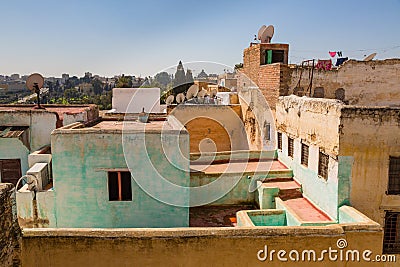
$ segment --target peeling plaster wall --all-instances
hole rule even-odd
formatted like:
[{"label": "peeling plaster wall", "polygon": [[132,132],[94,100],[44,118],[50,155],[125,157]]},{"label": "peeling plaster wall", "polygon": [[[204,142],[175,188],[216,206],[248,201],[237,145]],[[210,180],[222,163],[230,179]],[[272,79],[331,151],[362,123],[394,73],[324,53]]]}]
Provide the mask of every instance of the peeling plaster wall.
[{"label": "peeling plaster wall", "polygon": [[[345,89],[345,100],[351,104],[371,106],[380,105],[399,105],[400,101],[400,59],[387,59],[385,60],[375,60],[367,62],[362,61],[350,60],[346,62],[337,69],[327,71],[323,70],[314,70],[312,83],[313,87],[313,92],[316,87],[323,87],[324,89],[326,98],[335,98],[335,91],[339,88]],[[291,67],[288,78],[289,95],[292,93],[294,88],[298,86],[302,69],[300,66]],[[309,84],[309,68],[303,68],[300,86],[306,90]]]},{"label": "peeling plaster wall", "polygon": [[[243,116],[244,125],[250,150],[272,150],[275,148],[274,135],[275,131],[274,114],[274,110],[272,110],[266,101],[261,92],[257,87],[255,88],[241,88],[239,93],[240,99],[239,97]],[[269,135],[268,137],[267,125],[269,125]]]},{"label": "peeling plaster wall", "polygon": [[388,188],[388,180],[389,156],[400,156],[400,109],[396,108],[391,109],[382,107],[378,108],[345,107],[342,109],[340,139],[340,154],[344,156],[350,156],[354,157],[354,163],[351,178],[352,183],[350,200],[353,206],[372,219],[383,225],[384,221],[384,211],[389,210],[400,211],[400,195],[389,195],[385,194]]},{"label": "peeling plaster wall", "polygon": [[[127,168],[123,150],[128,148],[123,146],[121,131],[103,130],[78,129],[76,130],[56,130],[52,135],[53,171],[56,216],[57,220],[57,227],[183,227],[189,225],[189,208],[171,206],[155,199],[145,193],[132,178],[132,201],[109,201],[108,197],[107,169],[121,169]],[[183,186],[188,186],[190,182],[189,169],[189,162],[181,159],[180,152],[189,159],[189,137],[186,131],[181,132],[177,131],[171,134],[164,132],[162,137],[166,142],[161,146],[161,133],[125,133],[123,138],[128,138],[130,143],[129,154],[133,156],[132,164],[133,174],[148,178],[153,185],[155,191],[162,193],[168,197],[182,200],[183,203],[189,204],[189,192],[178,195],[163,189],[158,178],[151,175],[153,166],[162,175],[174,183]],[[180,150],[175,146],[169,145],[179,134]],[[145,139],[146,145],[146,151],[139,148],[135,143],[144,142]],[[172,165],[165,156],[165,152],[169,158],[176,166]],[[149,156],[153,165],[149,165],[146,160]]]},{"label": "peeling plaster wall", "polygon": [[326,153],[334,157],[338,156],[339,150],[339,137],[340,113],[342,106],[340,101],[324,99],[314,99],[305,97],[290,96],[286,97],[280,97],[276,110],[276,124],[277,131],[283,132],[292,137],[298,138],[305,141],[307,144],[317,146]]},{"label": "peeling plaster wall", "polygon": [[[305,98],[307,97],[288,96],[286,97],[280,97],[276,109],[277,131],[282,132],[282,150],[278,151],[278,158],[290,168],[293,169],[294,177],[302,186],[303,194],[334,219],[338,220],[338,208],[340,205],[347,204],[348,194],[346,194],[349,184],[349,174],[344,174],[340,172],[339,166],[347,166],[347,161],[339,157],[339,129],[342,104],[334,100]],[[326,180],[318,175],[319,152],[321,151],[330,156],[328,167],[328,177]],[[307,167],[301,164],[301,142],[309,146],[309,158]],[[288,138],[294,139],[294,153],[293,157],[288,156]],[[338,176],[339,172],[342,176]]]}]

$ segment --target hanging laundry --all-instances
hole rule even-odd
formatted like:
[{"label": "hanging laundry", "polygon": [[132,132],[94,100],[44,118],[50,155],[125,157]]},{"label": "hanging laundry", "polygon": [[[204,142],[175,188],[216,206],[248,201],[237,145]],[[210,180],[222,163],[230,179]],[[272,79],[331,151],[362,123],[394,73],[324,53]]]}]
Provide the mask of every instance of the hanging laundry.
[{"label": "hanging laundry", "polygon": [[318,62],[315,67],[317,69],[331,70],[332,68],[332,60],[328,59],[330,60],[318,60]]},{"label": "hanging laundry", "polygon": [[346,58],[338,58],[336,62],[335,66],[339,66],[343,64],[344,62],[348,60],[348,57],[344,57]]},{"label": "hanging laundry", "polygon": [[337,53],[338,57],[342,57],[342,51],[338,51]]},{"label": "hanging laundry", "polygon": [[336,52],[333,52],[329,51],[329,53],[331,57],[335,57],[336,56]]}]

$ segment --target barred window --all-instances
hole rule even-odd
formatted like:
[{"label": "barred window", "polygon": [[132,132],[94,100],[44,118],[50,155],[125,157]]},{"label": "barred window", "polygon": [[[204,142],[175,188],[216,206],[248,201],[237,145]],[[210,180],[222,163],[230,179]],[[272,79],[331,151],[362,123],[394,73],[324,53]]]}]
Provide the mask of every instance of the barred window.
[{"label": "barred window", "polygon": [[383,253],[388,254],[399,254],[400,252],[400,212],[386,212],[385,217],[384,237],[383,244]]},{"label": "barred window", "polygon": [[277,135],[277,141],[278,143],[277,142],[278,149],[282,150],[282,133],[278,132]]},{"label": "barred window", "polygon": [[114,172],[108,172],[108,183],[109,197],[109,201],[132,201],[131,173],[129,172],[124,172],[116,171]]},{"label": "barred window", "polygon": [[388,194],[400,194],[400,157],[389,157],[389,173],[388,190]]},{"label": "barred window", "polygon": [[318,175],[322,177],[326,180],[328,179],[328,172],[329,156],[321,152],[319,152],[319,158],[318,171]]},{"label": "barred window", "polygon": [[309,146],[303,143],[302,142],[301,151],[301,164],[305,166],[308,166],[309,150]]},{"label": "barred window", "polygon": [[288,156],[293,157],[294,151],[294,140],[292,138],[288,138]]}]

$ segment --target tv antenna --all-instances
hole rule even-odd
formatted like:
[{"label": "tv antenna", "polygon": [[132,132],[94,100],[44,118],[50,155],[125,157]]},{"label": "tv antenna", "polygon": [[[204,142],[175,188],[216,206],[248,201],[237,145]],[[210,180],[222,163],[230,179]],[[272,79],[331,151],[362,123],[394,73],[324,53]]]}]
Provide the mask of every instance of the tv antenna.
[{"label": "tv antenna", "polygon": [[258,39],[259,39],[261,43],[270,43],[272,38],[274,34],[274,27],[273,25],[269,25],[268,27],[264,25],[262,25],[259,30],[258,33]]},{"label": "tv antenna", "polygon": [[42,75],[38,73],[34,73],[29,76],[26,81],[26,85],[29,90],[36,93],[37,95],[37,97],[38,109],[42,109],[42,108],[40,104],[40,89],[43,87],[44,83],[44,79]]}]

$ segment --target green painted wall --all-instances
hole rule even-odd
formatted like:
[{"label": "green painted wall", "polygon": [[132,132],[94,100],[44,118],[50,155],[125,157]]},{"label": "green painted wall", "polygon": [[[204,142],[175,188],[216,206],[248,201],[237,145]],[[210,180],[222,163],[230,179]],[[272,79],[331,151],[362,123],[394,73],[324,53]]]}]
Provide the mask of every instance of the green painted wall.
[{"label": "green painted wall", "polygon": [[28,159],[29,151],[27,148],[19,139],[15,138],[0,138],[0,159],[20,159],[21,161],[21,167],[22,175],[25,174],[28,169]]},{"label": "green painted wall", "polygon": [[[62,131],[54,132],[52,136],[53,171],[55,200],[55,211],[57,218],[57,227],[184,227],[189,225],[189,209],[185,207],[176,207],[161,202],[146,194],[132,178],[132,201],[108,201],[108,193],[107,168],[127,168],[124,156],[121,133],[108,132],[104,133],[93,131],[82,133],[77,130],[68,130],[72,133],[66,134]],[[130,143],[127,147],[134,175],[140,175],[148,179],[157,192],[179,200],[183,203],[189,204],[189,191],[177,194],[161,187],[158,177],[153,177],[151,167],[145,159],[149,155],[155,167],[164,177],[177,184],[189,186],[189,163],[181,158],[178,153],[182,153],[189,159],[189,136],[185,134],[180,134],[181,152],[175,147],[168,152],[169,156],[181,169],[172,166],[162,152],[163,148],[160,142],[160,134],[146,134],[147,152],[136,144],[144,141],[144,133],[129,133],[127,137]],[[164,133],[162,138],[177,138]]]},{"label": "green painted wall", "polygon": [[352,166],[353,166],[354,158],[351,156],[339,156],[338,159],[338,178],[339,182],[338,187],[338,206],[340,207],[344,205],[350,205],[351,180]]},{"label": "green painted wall", "polygon": [[248,214],[251,220],[255,226],[286,226],[286,216],[284,211],[280,214],[257,214],[253,215],[249,212]]},{"label": "green painted wall", "polygon": [[287,166],[293,170],[294,177],[302,186],[303,194],[307,197],[321,209],[329,215],[333,219],[337,220],[338,198],[339,197],[338,190],[338,181],[337,177],[330,178],[329,176],[328,180],[319,177],[317,172],[310,169],[304,166],[295,160],[281,152],[278,152],[278,156],[281,161]]}]

